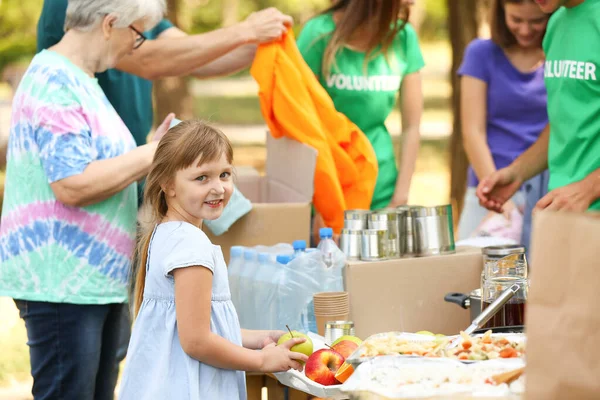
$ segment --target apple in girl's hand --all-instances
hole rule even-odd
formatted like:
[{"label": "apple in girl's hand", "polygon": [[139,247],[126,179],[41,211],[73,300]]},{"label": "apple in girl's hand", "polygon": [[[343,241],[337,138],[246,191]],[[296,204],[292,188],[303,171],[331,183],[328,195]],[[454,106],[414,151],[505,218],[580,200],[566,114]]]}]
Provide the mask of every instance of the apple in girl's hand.
[{"label": "apple in girl's hand", "polygon": [[344,362],[344,357],[336,351],[329,349],[322,349],[313,353],[308,359],[304,369],[305,371],[305,375],[314,382],[321,384],[325,386],[340,384],[335,377],[336,372]]},{"label": "apple in girl's hand", "polygon": [[340,354],[346,359],[358,348],[358,344],[353,341],[349,340],[343,340],[332,346],[332,349]]},{"label": "apple in girl's hand", "polygon": [[280,345],[285,342],[293,338],[303,338],[307,340],[302,343],[296,345],[291,348],[290,351],[304,354],[309,357],[313,352],[313,343],[311,339],[306,335],[300,332],[296,331],[292,331],[282,335],[278,340],[277,345]]}]

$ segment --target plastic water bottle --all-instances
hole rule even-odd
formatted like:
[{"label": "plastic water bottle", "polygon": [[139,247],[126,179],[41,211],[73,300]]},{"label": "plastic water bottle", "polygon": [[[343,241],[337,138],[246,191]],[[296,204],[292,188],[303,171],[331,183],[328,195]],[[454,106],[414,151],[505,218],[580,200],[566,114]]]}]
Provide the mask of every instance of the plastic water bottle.
[{"label": "plastic water bottle", "polygon": [[321,239],[317,247],[321,252],[327,269],[324,276],[324,291],[344,291],[343,272],[346,262],[346,255],[341,251],[332,238],[333,232],[331,228],[320,228],[320,235]]},{"label": "plastic water bottle", "polygon": [[293,254],[294,250],[291,244],[287,243],[279,243],[272,246],[258,245],[253,248],[259,252],[266,252],[274,255],[275,257],[280,254]]},{"label": "plastic water bottle", "polygon": [[235,307],[239,307],[239,276],[242,270],[243,264],[243,256],[244,248],[241,246],[232,246],[230,252],[230,260],[228,268],[228,277],[231,296],[232,301]]},{"label": "plastic water bottle", "polygon": [[321,228],[319,232],[320,236],[320,241],[317,247],[323,254],[323,260],[326,266],[329,268],[333,266],[333,256],[337,247],[335,243],[332,238],[333,234],[332,228]]},{"label": "plastic water bottle", "polygon": [[252,306],[252,311],[249,315],[249,329],[269,329],[266,324],[264,305],[264,298],[268,296],[268,282],[274,271],[272,269],[272,254],[265,252],[258,253],[258,265],[255,274],[251,279],[249,287],[250,299],[245,299]]},{"label": "plastic water bottle", "polygon": [[274,329],[284,329],[286,324],[294,323],[289,320],[289,315],[286,309],[286,305],[289,305],[288,299],[286,299],[285,285],[290,278],[287,265],[291,262],[293,255],[281,254],[276,256],[276,263],[277,271],[273,279],[273,285],[276,289],[275,293],[277,294],[273,300],[275,312],[273,319]]},{"label": "plastic water bottle", "polygon": [[245,249],[244,252],[243,266],[242,271],[239,276],[239,305],[238,312],[241,328],[249,329],[249,324],[252,319],[252,313],[256,311],[253,310],[254,304],[252,300],[251,284],[258,265],[258,253],[253,249]]},{"label": "plastic water bottle", "polygon": [[304,240],[295,240],[292,245],[293,246],[294,254],[296,257],[300,254],[306,251],[306,241]]}]

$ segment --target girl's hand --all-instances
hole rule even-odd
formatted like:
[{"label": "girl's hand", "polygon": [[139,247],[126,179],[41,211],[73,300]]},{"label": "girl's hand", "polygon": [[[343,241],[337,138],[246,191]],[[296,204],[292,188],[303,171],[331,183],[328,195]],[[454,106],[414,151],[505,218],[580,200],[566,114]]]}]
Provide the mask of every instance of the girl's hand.
[{"label": "girl's hand", "polygon": [[243,346],[250,349],[256,350],[260,350],[270,344],[274,343],[276,344],[279,339],[285,332],[283,331],[275,330],[271,331],[267,330],[250,330],[242,329],[242,336]]},{"label": "girl's hand", "polygon": [[260,368],[260,372],[267,373],[283,372],[293,368],[294,369],[300,372],[304,369],[301,363],[306,363],[308,358],[305,354],[289,351],[293,346],[305,342],[306,338],[293,338],[278,346],[273,343],[268,345],[259,353],[262,358]]},{"label": "girl's hand", "polygon": [[273,330],[275,331],[262,331],[263,334],[260,349],[264,348],[267,346],[271,344],[276,344],[279,339],[286,332],[278,330]]}]

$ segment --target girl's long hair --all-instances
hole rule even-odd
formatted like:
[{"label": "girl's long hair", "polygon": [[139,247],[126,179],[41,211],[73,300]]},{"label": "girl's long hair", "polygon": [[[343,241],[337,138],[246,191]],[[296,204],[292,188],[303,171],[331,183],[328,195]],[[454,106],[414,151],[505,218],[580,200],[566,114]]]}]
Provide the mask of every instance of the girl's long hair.
[{"label": "girl's long hair", "polygon": [[390,47],[398,32],[402,30],[408,21],[409,13],[409,8],[401,6],[400,0],[338,0],[322,14],[343,10],[341,19],[336,23],[336,27],[325,49],[322,66],[322,74],[325,78],[329,76],[331,69],[335,64],[335,58],[338,53],[353,37],[358,28],[365,28],[369,31],[374,32],[367,45],[364,68],[365,72],[368,63],[371,59],[379,54],[387,55]]},{"label": "girl's long hair", "polygon": [[137,272],[135,283],[135,297],[134,308],[136,317],[142,304],[146,275],[146,268],[149,247],[154,227],[161,222],[167,213],[168,207],[167,202],[163,188],[175,177],[176,172],[189,167],[200,157],[198,165],[218,160],[224,154],[229,163],[233,163],[233,149],[227,137],[219,130],[199,121],[184,121],[169,130],[159,142],[150,171],[146,180],[143,209],[149,216],[147,221],[143,221],[141,232],[136,248]]}]

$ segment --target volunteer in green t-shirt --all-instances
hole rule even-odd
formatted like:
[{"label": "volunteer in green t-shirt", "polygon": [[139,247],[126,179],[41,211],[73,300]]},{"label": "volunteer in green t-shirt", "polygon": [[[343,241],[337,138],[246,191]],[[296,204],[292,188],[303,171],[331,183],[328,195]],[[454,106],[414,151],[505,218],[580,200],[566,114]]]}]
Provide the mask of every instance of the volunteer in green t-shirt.
[{"label": "volunteer in green t-shirt", "polygon": [[[420,71],[424,64],[415,30],[405,21],[409,11],[403,3],[397,0],[364,1],[360,0],[338,0],[327,10],[307,22],[298,39],[298,46],[304,58],[332,99],[337,110],[343,113],[363,131],[373,145],[379,163],[379,173],[371,207],[375,209],[406,204],[418,150],[420,137],[419,128],[423,105]],[[399,91],[402,119],[402,153],[399,175],[395,157],[392,139],[385,123],[395,104]]]},{"label": "volunteer in green t-shirt", "polygon": [[524,181],[536,175],[548,167],[550,175],[549,193],[538,202],[536,209],[573,211],[600,210],[600,15],[600,0],[535,0],[543,11],[548,13],[558,10],[551,16],[543,43],[546,58],[544,75],[547,89],[549,125],[531,148],[509,166],[496,172],[480,183],[477,192],[481,204],[492,210],[501,211],[503,203],[514,194]]}]

